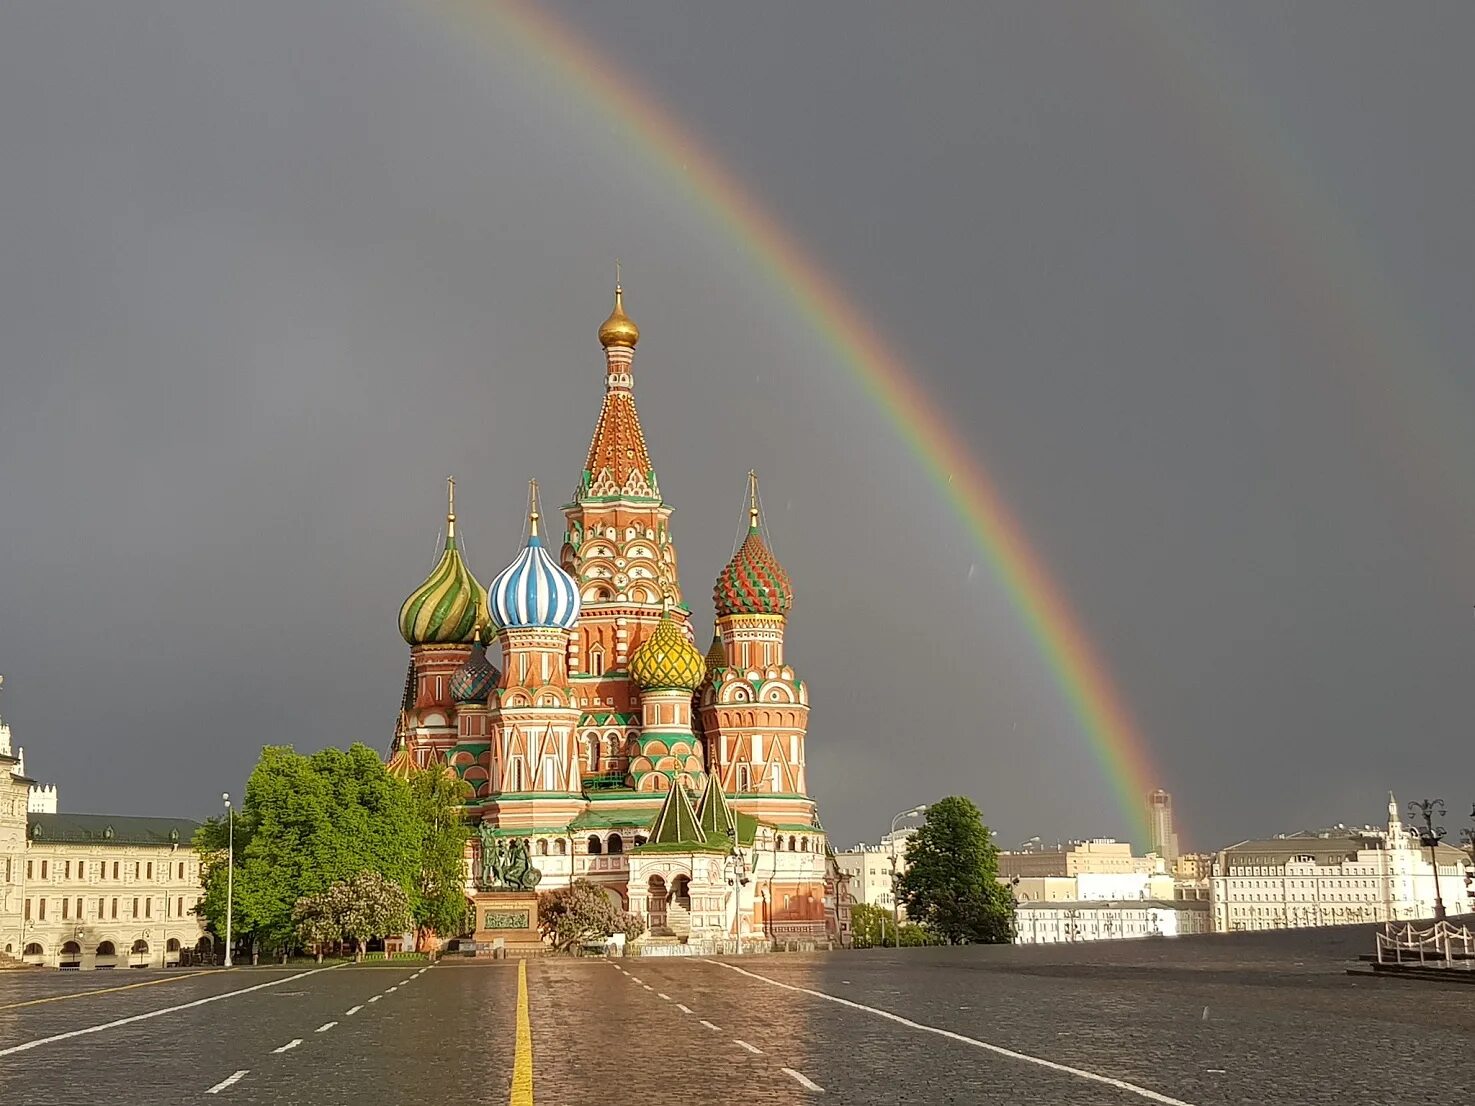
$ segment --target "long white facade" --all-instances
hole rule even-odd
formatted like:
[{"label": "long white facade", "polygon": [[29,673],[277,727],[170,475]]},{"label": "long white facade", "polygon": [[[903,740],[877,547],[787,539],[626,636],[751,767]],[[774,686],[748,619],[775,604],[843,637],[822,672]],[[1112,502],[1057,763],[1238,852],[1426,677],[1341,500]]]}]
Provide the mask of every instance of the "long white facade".
[{"label": "long white facade", "polygon": [[[1298,835],[1239,843],[1216,855],[1209,881],[1215,931],[1229,932],[1433,918],[1436,904],[1436,870],[1429,853],[1400,821],[1396,802],[1390,794],[1388,828],[1386,834]],[[1460,850],[1444,844],[1435,849],[1438,895],[1450,916],[1475,910],[1467,880],[1471,859]]]}]

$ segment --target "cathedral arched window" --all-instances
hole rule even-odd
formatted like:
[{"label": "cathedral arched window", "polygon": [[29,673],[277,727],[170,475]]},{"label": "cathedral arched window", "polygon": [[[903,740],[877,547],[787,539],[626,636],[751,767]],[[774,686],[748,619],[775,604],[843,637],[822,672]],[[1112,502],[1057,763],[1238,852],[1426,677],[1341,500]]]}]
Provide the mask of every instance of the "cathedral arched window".
[{"label": "cathedral arched window", "polygon": [[589,658],[591,675],[602,676],[605,672],[605,651],[601,645],[597,644],[590,649]]},{"label": "cathedral arched window", "polygon": [[548,844],[546,839],[537,839],[536,848],[537,855],[545,856],[548,855]]},{"label": "cathedral arched window", "polygon": [[601,855],[603,850],[602,842],[597,835],[592,834],[588,837],[587,844],[587,851],[589,855]]},{"label": "cathedral arched window", "polygon": [[623,854],[623,839],[619,833],[610,833],[608,840],[607,852],[611,855]]}]

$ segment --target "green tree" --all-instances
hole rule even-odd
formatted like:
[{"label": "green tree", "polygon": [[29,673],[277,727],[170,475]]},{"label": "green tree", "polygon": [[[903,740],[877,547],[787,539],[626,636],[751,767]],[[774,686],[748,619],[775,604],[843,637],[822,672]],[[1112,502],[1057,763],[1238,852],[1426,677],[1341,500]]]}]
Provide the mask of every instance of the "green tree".
[{"label": "green tree", "polygon": [[418,869],[413,900],[413,908],[418,938],[433,933],[443,937],[456,936],[464,931],[467,913],[464,854],[469,830],[462,808],[468,786],[447,772],[433,770],[417,772],[409,782],[420,840]]},{"label": "green tree", "polygon": [[854,903],[851,907],[851,925],[852,947],[860,949],[885,947],[893,943],[894,927],[891,912],[881,907],[864,903]]},{"label": "green tree", "polygon": [[628,938],[633,928],[637,937],[644,925],[621,910],[604,890],[587,879],[574,880],[570,887],[552,890],[538,894],[539,923],[542,934],[556,949],[566,951],[589,943],[600,942],[617,933],[624,933]]},{"label": "green tree", "polygon": [[[293,911],[299,899],[321,893],[334,883],[364,871],[375,872],[417,896],[425,837],[409,786],[388,774],[375,751],[357,743],[346,750],[330,748],[306,757],[285,746],[266,746],[247,783],[243,804],[235,820],[235,932],[250,938],[253,946],[286,951],[297,940]],[[196,841],[210,858],[202,871],[205,891],[201,911],[215,933],[223,935],[225,909],[224,820],[213,820],[200,829]]]},{"label": "green tree", "polygon": [[1007,943],[1014,938],[1014,905],[1011,893],[997,881],[997,849],[976,805],[966,797],[952,796],[941,800],[928,808],[924,823],[910,840],[906,851],[907,869],[898,881],[898,893],[908,915],[947,944],[974,943]]}]

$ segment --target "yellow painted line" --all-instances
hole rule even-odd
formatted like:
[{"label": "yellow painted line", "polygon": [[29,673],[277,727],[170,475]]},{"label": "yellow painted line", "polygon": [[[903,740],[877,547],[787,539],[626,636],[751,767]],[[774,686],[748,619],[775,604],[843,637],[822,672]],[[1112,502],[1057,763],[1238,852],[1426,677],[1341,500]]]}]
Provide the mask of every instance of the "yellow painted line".
[{"label": "yellow painted line", "polygon": [[520,960],[518,968],[518,986],[514,1067],[511,1081],[509,1106],[533,1106],[533,1077],[531,1035],[527,989],[526,960]]},{"label": "yellow painted line", "polygon": [[66,994],[18,1002],[0,1007],[0,1011],[81,998],[176,982],[186,979],[212,974],[227,970],[222,968],[211,970],[192,972],[186,974],[150,980],[108,988]]}]

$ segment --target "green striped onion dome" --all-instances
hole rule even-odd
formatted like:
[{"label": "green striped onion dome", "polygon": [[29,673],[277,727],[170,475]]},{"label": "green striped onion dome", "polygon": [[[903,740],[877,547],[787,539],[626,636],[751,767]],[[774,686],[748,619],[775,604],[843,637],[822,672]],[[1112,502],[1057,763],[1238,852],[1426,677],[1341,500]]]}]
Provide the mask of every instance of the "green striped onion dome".
[{"label": "green striped onion dome", "polygon": [[642,690],[682,690],[691,692],[701,685],[706,673],[704,657],[687,639],[685,635],[668,614],[663,617],[652,635],[636,649],[629,662],[629,673]]},{"label": "green striped onion dome", "polygon": [[411,645],[463,643],[473,641],[477,625],[486,619],[485,592],[469,571],[461,556],[452,519],[449,524],[444,554],[429,577],[405,601],[400,611],[399,624],[401,635]]}]

